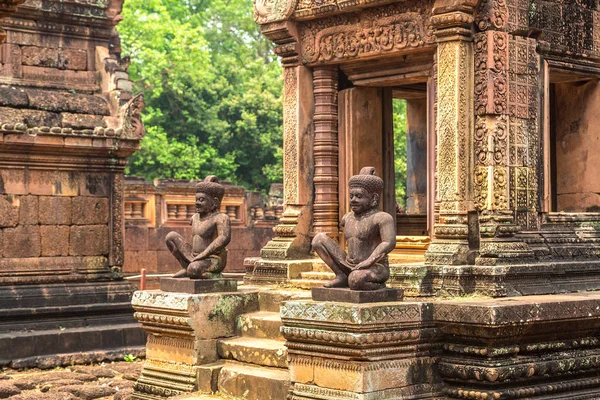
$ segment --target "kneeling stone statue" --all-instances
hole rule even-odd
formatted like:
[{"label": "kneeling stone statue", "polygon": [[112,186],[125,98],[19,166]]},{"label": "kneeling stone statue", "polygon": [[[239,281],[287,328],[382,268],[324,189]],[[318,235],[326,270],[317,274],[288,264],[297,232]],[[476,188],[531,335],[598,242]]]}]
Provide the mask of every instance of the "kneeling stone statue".
[{"label": "kneeling stone statue", "polygon": [[379,204],[383,188],[383,180],[375,175],[375,167],[363,167],[359,174],[351,177],[349,181],[350,197],[350,207],[352,211],[343,217],[341,223],[348,248],[347,253],[333,240],[324,233],[320,233],[315,236],[312,242],[313,249],[330,268],[335,272],[336,278],[325,287],[334,288],[350,288],[351,290],[368,291],[383,289],[390,273],[387,255],[395,248],[396,236],[394,220],[390,214],[379,211]]},{"label": "kneeling stone statue", "polygon": [[231,237],[230,218],[225,214],[220,212],[220,206],[225,190],[216,176],[209,176],[196,185],[196,212],[192,217],[190,223],[192,227],[192,244],[186,242],[182,236],[176,232],[170,232],[166,238],[167,247],[179,262],[183,270],[173,275],[173,278],[181,278],[188,277],[192,279],[214,279],[222,277],[221,273],[226,266],[227,258],[226,246],[230,243]]}]

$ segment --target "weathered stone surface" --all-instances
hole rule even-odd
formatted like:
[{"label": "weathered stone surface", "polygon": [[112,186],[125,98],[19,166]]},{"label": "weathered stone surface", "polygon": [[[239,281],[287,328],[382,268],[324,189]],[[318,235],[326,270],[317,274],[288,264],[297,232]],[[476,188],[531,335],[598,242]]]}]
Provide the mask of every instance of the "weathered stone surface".
[{"label": "weathered stone surface", "polygon": [[209,364],[201,366],[197,370],[198,382],[198,386],[197,388],[199,392],[208,393],[214,393],[218,391],[218,381],[220,372],[224,365],[223,363],[216,363],[214,364]]},{"label": "weathered stone surface", "polygon": [[0,227],[13,227],[17,225],[19,218],[17,202],[11,197],[4,195],[0,196]]},{"label": "weathered stone surface", "polygon": [[87,69],[87,52],[83,50],[73,49],[61,49],[58,54],[58,61],[61,68],[72,70],[82,70],[82,71]]},{"label": "weathered stone surface", "polygon": [[19,225],[34,225],[38,224],[39,220],[38,216],[39,210],[39,202],[37,196],[23,196],[19,198]]},{"label": "weathered stone surface", "polygon": [[8,398],[12,396],[17,395],[21,393],[21,390],[17,387],[11,383],[7,382],[0,382],[0,398]]},{"label": "weathered stone surface", "polygon": [[108,198],[96,197],[89,197],[80,196],[72,198],[72,225],[99,225],[108,223],[109,217],[109,202]]},{"label": "weathered stone surface", "polygon": [[[125,254],[125,264],[127,267],[123,272],[132,273],[139,273],[142,268],[146,269],[146,273],[158,273],[157,262],[157,251],[126,251]],[[160,271],[160,272],[164,273],[164,271]]]},{"label": "weathered stone surface", "polygon": [[237,330],[239,335],[248,336],[256,338],[267,338],[284,340],[280,333],[280,329],[282,325],[279,312],[269,312],[262,311],[255,313],[249,313],[241,315],[238,319],[237,324]]},{"label": "weathered stone surface", "polygon": [[219,340],[218,350],[221,357],[227,359],[233,359],[241,362],[270,367],[287,368],[288,364],[287,359],[287,351],[284,341],[269,339],[262,339],[251,337],[236,337],[238,338],[225,339]]},{"label": "weathered stone surface", "polygon": [[359,304],[360,303],[392,302],[402,300],[403,296],[403,289],[388,288],[371,291],[364,291],[352,290],[344,288],[312,288],[312,300],[317,301],[342,302]]},{"label": "weathered stone surface", "polygon": [[[148,243],[148,227],[130,226],[125,226],[125,246],[128,251],[144,251],[149,250]],[[161,244],[166,247],[164,243],[164,237]],[[154,247],[152,250],[156,250]]]},{"label": "weathered stone surface", "polygon": [[67,256],[69,251],[69,236],[70,230],[69,226],[48,225],[50,226],[43,225],[40,227],[41,243],[41,252],[43,257],[54,256]]},{"label": "weathered stone surface", "polygon": [[40,226],[34,225],[22,226],[20,225],[14,228],[5,228],[3,234],[3,240],[6,245],[3,251],[4,257],[13,258],[39,257],[41,253]]},{"label": "weathered stone surface", "polygon": [[59,388],[65,386],[79,385],[83,385],[84,383],[83,381],[74,379],[59,379],[39,386],[39,390],[42,392],[47,392],[51,390],[49,389],[55,388]]},{"label": "weathered stone surface", "polygon": [[5,124],[13,124],[22,123],[30,127],[38,127],[42,126],[51,127],[57,127],[61,125],[60,117],[58,114],[51,112],[27,109],[17,109],[5,107],[0,107],[0,125]]},{"label": "weathered stone surface", "polygon": [[70,226],[69,243],[69,255],[75,256],[100,255],[104,255],[108,254],[109,248],[109,239],[108,226],[104,225],[86,225],[82,226]]},{"label": "weathered stone surface", "polygon": [[106,127],[106,122],[103,116],[98,115],[65,113],[61,113],[62,121],[62,128],[85,129],[94,129],[97,127]]},{"label": "weathered stone surface", "polygon": [[106,115],[110,115],[108,104],[103,98],[99,96],[75,93],[34,89],[28,89],[27,93],[29,97],[30,106],[42,110],[57,112],[69,112],[85,114]]},{"label": "weathered stone surface", "polygon": [[162,278],[160,282],[161,290],[166,292],[185,293],[195,294],[206,293],[231,292],[237,291],[237,281],[234,279],[201,279],[179,278]]},{"label": "weathered stone surface", "polygon": [[131,388],[124,388],[126,389],[122,389],[118,390],[115,394],[112,399],[115,400],[130,400],[133,393],[133,389]]},{"label": "weathered stone surface", "polygon": [[61,371],[59,372],[45,373],[33,375],[28,377],[21,378],[13,380],[13,384],[22,390],[31,390],[36,388],[36,387],[51,383],[58,381],[68,381],[91,382],[97,379],[95,376],[89,374],[85,374],[67,371]]},{"label": "weathered stone surface", "polygon": [[72,201],[70,197],[40,196],[39,199],[39,222],[43,225],[70,225],[72,218]]},{"label": "weathered stone surface", "polygon": [[19,395],[11,397],[11,400],[77,400],[79,399],[70,393],[57,393],[53,392],[43,393],[35,391],[37,392],[33,392],[23,393]]},{"label": "weathered stone surface", "polygon": [[289,376],[287,370],[245,365],[226,365],[220,372],[218,388],[220,393],[227,395],[236,397],[242,394],[251,399],[272,400],[286,399],[289,388]]},{"label": "weathered stone surface", "polygon": [[19,107],[25,107],[30,103],[27,96],[23,89],[17,87],[11,86],[4,86],[0,88],[0,106]]},{"label": "weathered stone surface", "polygon": [[73,385],[71,386],[64,386],[56,389],[56,391],[61,392],[65,392],[70,393],[74,395],[78,398],[85,400],[89,400],[101,398],[113,395],[118,391],[113,388],[106,386],[93,386]]},{"label": "weathered stone surface", "polygon": [[34,46],[22,46],[21,49],[22,54],[21,57],[22,63],[25,65],[45,67],[54,68],[58,67],[58,48],[53,48]]}]

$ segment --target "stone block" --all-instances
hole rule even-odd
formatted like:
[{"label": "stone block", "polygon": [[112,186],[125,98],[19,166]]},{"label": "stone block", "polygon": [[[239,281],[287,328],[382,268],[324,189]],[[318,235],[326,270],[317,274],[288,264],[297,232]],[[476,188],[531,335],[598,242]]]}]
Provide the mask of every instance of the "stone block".
[{"label": "stone block", "polygon": [[25,92],[21,89],[17,87],[12,86],[10,87],[0,87],[0,106],[17,107],[27,107],[29,103],[28,97]]},{"label": "stone block", "polygon": [[43,225],[40,227],[41,241],[41,248],[42,256],[67,256],[69,252],[69,234],[70,230],[69,226],[47,225]]},{"label": "stone block", "polygon": [[200,366],[197,370],[197,375],[198,391],[204,393],[214,393],[218,391],[218,380],[220,372],[224,365],[225,364],[219,363],[214,363]]},{"label": "stone block", "polygon": [[145,226],[125,226],[125,251],[137,251],[156,250],[156,248],[149,248],[148,243],[148,231],[149,229]]},{"label": "stone block", "polygon": [[103,97],[94,95],[56,91],[52,91],[37,89],[30,89],[27,91],[29,98],[30,106],[42,110],[57,112],[66,112],[86,114],[103,115],[105,116],[110,115],[110,110],[107,102]]},{"label": "stone block", "polygon": [[3,256],[9,258],[18,258],[39,257],[41,254],[40,227],[36,225],[29,225],[25,226],[18,226],[14,228],[6,228],[3,233],[5,246],[3,252]]},{"label": "stone block", "polygon": [[218,360],[217,347],[217,339],[211,339],[205,340],[192,337],[175,337],[159,336],[151,334],[148,338],[146,349],[146,357],[150,359],[168,362],[184,363],[191,365],[200,365],[213,363]]},{"label": "stone block", "polygon": [[21,46],[22,55],[21,57],[23,66],[24,65],[46,67],[53,68],[57,68],[58,64],[59,56],[57,48],[53,48],[34,46]]},{"label": "stone block", "polygon": [[349,303],[359,304],[364,303],[392,302],[402,300],[403,296],[403,290],[394,288],[388,288],[371,291],[364,291],[352,290],[345,288],[332,288],[318,287],[316,288],[312,288],[312,299],[315,301],[323,301]]},{"label": "stone block", "polygon": [[75,256],[100,255],[107,255],[109,251],[109,231],[107,225],[84,225],[80,226],[70,226],[69,249],[69,255]]},{"label": "stone block", "polygon": [[70,225],[72,218],[72,199],[69,197],[47,196],[39,196],[39,223],[43,225]]},{"label": "stone block", "polygon": [[28,194],[28,175],[23,167],[23,169],[0,170],[0,194],[9,194],[13,195]]},{"label": "stone block", "polygon": [[58,54],[58,60],[61,67],[71,70],[87,70],[87,52],[82,50],[72,49],[61,49]]},{"label": "stone block", "polygon": [[125,250],[125,259],[123,267],[123,273],[139,274],[141,269],[145,268],[147,273],[157,273],[157,252],[153,251],[131,251]]},{"label": "stone block", "polygon": [[87,114],[80,114],[68,113],[64,112],[66,113],[61,113],[62,121],[62,127],[66,128],[81,129],[93,129],[97,127],[106,127],[106,122],[103,116]]},{"label": "stone block", "polygon": [[186,332],[191,328],[195,337],[202,340],[222,338],[235,335],[237,318],[240,314],[258,311],[258,292],[240,292],[226,293],[194,294],[172,293],[160,291],[136,291],[133,296],[132,305],[136,311],[135,318],[142,323],[144,329],[153,333],[152,325],[156,318],[161,319],[164,315],[165,324],[170,329]]},{"label": "stone block", "polygon": [[108,198],[96,197],[86,197],[81,196],[72,198],[72,225],[94,225],[107,224],[109,220],[109,202]]},{"label": "stone block", "polygon": [[224,366],[220,373],[218,390],[220,394],[237,398],[242,398],[268,400],[275,400],[286,399],[288,394],[290,385],[288,373],[285,369],[278,369],[239,364],[229,364]]},{"label": "stone block", "polygon": [[13,227],[17,225],[19,220],[19,212],[18,203],[14,197],[5,195],[0,195],[0,227]]},{"label": "stone block", "polygon": [[42,170],[30,169],[28,176],[28,184],[27,188],[29,193],[32,194],[46,196],[77,196],[80,192],[80,173],[69,171],[47,170]]},{"label": "stone block", "polygon": [[51,127],[57,127],[61,125],[60,117],[58,114],[51,112],[27,109],[18,109],[6,107],[0,107],[0,125],[5,124],[12,124],[21,123],[25,124],[29,127],[40,127],[44,126]]},{"label": "stone block", "polygon": [[196,294],[205,293],[210,293],[233,292],[237,291],[237,281],[234,279],[201,279],[179,278],[161,278],[160,285],[161,290],[167,292]]},{"label": "stone block", "polygon": [[92,138],[86,137],[66,137],[65,140],[65,146],[70,147],[92,147]]},{"label": "stone block", "polygon": [[79,194],[82,196],[89,196],[110,197],[111,179],[110,174],[104,173],[87,173],[81,176],[81,180],[79,188]]},{"label": "stone block", "polygon": [[39,221],[38,215],[39,209],[39,202],[37,196],[22,196],[18,198],[19,204],[19,225],[37,225]]}]

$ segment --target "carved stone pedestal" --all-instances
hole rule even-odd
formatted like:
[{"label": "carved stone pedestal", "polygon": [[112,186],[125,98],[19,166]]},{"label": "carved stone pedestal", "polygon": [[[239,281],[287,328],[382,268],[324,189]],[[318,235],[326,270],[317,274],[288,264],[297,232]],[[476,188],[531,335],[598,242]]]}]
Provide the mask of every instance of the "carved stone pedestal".
[{"label": "carved stone pedestal", "polygon": [[218,359],[217,346],[217,339],[235,335],[236,320],[238,315],[258,310],[258,292],[215,293],[199,294],[171,293],[160,291],[139,291],[134,294],[132,302],[135,312],[134,317],[142,323],[142,328],[149,334],[146,349],[146,360],[140,377],[135,385],[134,399],[152,399],[156,400],[198,390],[197,371],[199,366],[214,362]]},{"label": "carved stone pedestal", "polygon": [[360,304],[307,301],[288,301],[281,307],[283,325],[282,332],[287,341],[292,386],[290,398],[295,400],[306,399],[362,399],[424,399],[433,398],[435,383],[433,368],[434,359],[430,353],[435,330],[431,318],[431,305],[427,303],[399,302]]},{"label": "carved stone pedestal", "polygon": [[600,399],[600,341],[597,334],[600,324],[600,293],[579,293],[568,295],[524,296],[519,298],[458,300],[442,301],[434,304],[434,318],[440,333],[443,351],[440,356],[437,369],[444,381],[443,394],[445,399],[570,399]]}]

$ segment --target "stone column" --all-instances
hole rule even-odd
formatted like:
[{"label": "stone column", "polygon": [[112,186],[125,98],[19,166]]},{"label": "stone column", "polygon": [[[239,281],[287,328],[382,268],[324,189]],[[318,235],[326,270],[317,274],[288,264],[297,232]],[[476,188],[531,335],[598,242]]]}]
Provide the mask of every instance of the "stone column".
[{"label": "stone column", "polygon": [[338,156],[338,105],[337,101],[338,89],[338,66],[333,66],[314,67],[313,75],[315,106],[314,120],[315,134],[313,152],[314,156],[314,182],[315,192],[313,229],[315,234],[324,232],[336,240],[339,235],[339,222],[338,218],[339,208],[338,185],[339,179]]},{"label": "stone column", "polygon": [[313,118],[314,108],[313,77],[312,70],[299,64],[296,26],[290,22],[275,22],[261,26],[262,33],[278,45],[273,51],[280,56],[283,65],[284,91],[283,124],[284,202],[284,210],[279,223],[274,229],[276,237],[265,245],[261,251],[261,259],[256,262],[246,276],[246,280],[253,283],[286,281],[286,279],[299,277],[300,272],[312,269],[312,263],[309,259],[312,226],[313,172]]},{"label": "stone column", "polygon": [[469,13],[440,7],[434,9],[433,23],[438,44],[437,57],[437,115],[436,120],[437,142],[437,189],[436,206],[439,210],[438,220],[434,227],[434,238],[426,254],[426,263],[432,265],[455,265],[466,264],[473,258],[469,245],[468,211],[473,208],[472,196],[473,150],[473,49],[471,29],[474,17]]},{"label": "stone column", "polygon": [[406,194],[407,198],[406,209],[407,214],[427,214],[427,99],[409,99],[407,102],[407,181]]},{"label": "stone column", "polygon": [[499,5],[488,5],[478,10],[476,17],[477,26],[485,32],[477,33],[474,38],[475,86],[475,123],[474,144],[475,166],[474,194],[475,206],[479,212],[480,250],[477,265],[494,265],[533,257],[528,245],[514,238],[519,226],[535,228],[537,224],[537,165],[538,161],[537,118],[539,58],[535,52],[535,40],[515,38],[507,32],[507,18],[497,18],[508,11]]}]

